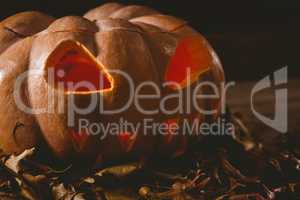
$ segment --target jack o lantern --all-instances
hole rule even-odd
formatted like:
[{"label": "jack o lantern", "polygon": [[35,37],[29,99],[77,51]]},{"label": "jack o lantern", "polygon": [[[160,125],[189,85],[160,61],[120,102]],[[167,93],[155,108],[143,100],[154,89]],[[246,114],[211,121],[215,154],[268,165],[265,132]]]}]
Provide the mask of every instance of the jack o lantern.
[{"label": "jack o lantern", "polygon": [[[0,23],[0,79],[0,116],[0,148],[9,153],[21,153],[24,149],[36,146],[44,140],[56,156],[65,160],[96,159],[103,161],[133,156],[139,157],[157,153],[168,156],[176,156],[183,153],[192,137],[184,135],[175,135],[168,128],[163,135],[150,134],[152,130],[139,129],[135,134],[129,131],[119,131],[119,134],[109,134],[100,140],[99,137],[105,135],[94,135],[90,133],[91,129],[80,129],[80,121],[96,124],[108,125],[124,118],[128,123],[137,124],[147,117],[155,122],[169,124],[182,124],[183,119],[205,121],[207,117],[192,107],[188,115],[176,110],[170,114],[162,111],[145,113],[132,104],[121,110],[137,93],[131,94],[131,86],[143,85],[138,90],[144,95],[158,94],[152,86],[159,88],[160,97],[140,99],[139,104],[145,110],[151,110],[160,107],[163,97],[196,90],[198,82],[209,81],[218,84],[224,80],[222,67],[216,54],[207,41],[184,21],[168,15],[163,15],[152,9],[141,6],[126,6],[115,3],[108,3],[86,13],[83,17],[71,16],[56,19],[38,12],[24,12],[8,18]],[[174,109],[179,105],[187,106],[191,103],[185,99],[181,100],[164,98],[165,108]],[[199,106],[220,110],[220,98],[212,100],[198,100]],[[119,112],[104,114],[101,110],[119,110]],[[202,88],[201,93],[210,93],[210,88]],[[175,83],[165,87],[161,86],[168,82]],[[88,113],[83,110],[86,106],[90,108]],[[209,118],[218,117],[217,112]]]}]

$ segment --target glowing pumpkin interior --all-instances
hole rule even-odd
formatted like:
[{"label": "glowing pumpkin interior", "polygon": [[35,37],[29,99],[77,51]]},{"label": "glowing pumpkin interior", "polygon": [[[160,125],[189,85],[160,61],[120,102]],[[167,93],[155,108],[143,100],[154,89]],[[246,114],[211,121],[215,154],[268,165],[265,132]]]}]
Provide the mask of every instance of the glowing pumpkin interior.
[{"label": "glowing pumpkin interior", "polygon": [[[190,79],[190,84],[196,81],[200,75],[210,69],[213,58],[208,49],[205,40],[198,36],[190,36],[182,39],[178,43],[174,55],[172,56],[168,65],[166,69],[165,77],[165,81],[170,82],[174,82],[180,85],[180,89],[186,87],[189,85],[188,79]],[[173,87],[174,90],[178,87]]]},{"label": "glowing pumpkin interior", "polygon": [[127,131],[119,133],[118,137],[119,143],[121,147],[125,152],[129,152],[132,148],[134,143],[135,143],[136,139],[133,134],[134,133],[129,132],[125,132]]},{"label": "glowing pumpkin interior", "polygon": [[112,89],[112,78],[107,72],[103,65],[97,61],[94,57],[84,46],[77,42],[71,41],[65,41],[58,46],[52,53],[48,58],[47,63],[48,69],[52,69],[51,73],[53,74],[54,84],[57,87],[61,87],[68,93],[83,93],[98,92]]}]

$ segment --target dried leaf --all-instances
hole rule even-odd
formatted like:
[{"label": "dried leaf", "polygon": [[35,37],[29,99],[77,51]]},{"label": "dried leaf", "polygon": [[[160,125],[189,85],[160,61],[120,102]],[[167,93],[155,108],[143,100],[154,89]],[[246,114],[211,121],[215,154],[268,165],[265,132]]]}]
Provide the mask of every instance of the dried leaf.
[{"label": "dried leaf", "polygon": [[76,194],[76,193],[73,187],[68,187],[68,188],[62,183],[55,185],[52,187],[52,191],[53,197],[55,200],[65,200],[69,199],[71,200]]},{"label": "dried leaf", "polygon": [[20,165],[20,162],[24,159],[32,155],[33,155],[35,149],[33,148],[31,149],[25,150],[24,152],[19,155],[15,156],[16,155],[12,155],[6,160],[5,165],[14,172],[17,173],[19,173],[21,170],[22,169]]},{"label": "dried leaf", "polygon": [[132,163],[134,164],[130,164],[117,166],[106,168],[100,171],[95,174],[96,176],[111,175],[118,177],[123,177],[128,175],[140,169],[140,165],[136,163]]}]

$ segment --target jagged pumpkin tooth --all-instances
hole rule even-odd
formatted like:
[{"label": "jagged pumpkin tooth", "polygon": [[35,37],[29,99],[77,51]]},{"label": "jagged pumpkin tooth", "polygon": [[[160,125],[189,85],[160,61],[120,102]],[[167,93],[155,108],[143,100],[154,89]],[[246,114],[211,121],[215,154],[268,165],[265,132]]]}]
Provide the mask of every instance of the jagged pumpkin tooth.
[{"label": "jagged pumpkin tooth", "polygon": [[163,122],[167,127],[166,134],[164,138],[166,145],[170,144],[176,135],[176,130],[173,130],[172,126],[176,126],[177,125],[178,127],[179,119],[177,118],[173,118],[175,119],[169,119]]},{"label": "jagged pumpkin tooth", "polygon": [[[176,118],[172,118],[165,120],[162,122],[166,128],[161,141],[157,149],[159,154],[166,156],[177,157],[183,154],[187,151],[189,144],[191,141],[191,137],[199,133],[193,132],[187,132],[186,122],[187,123],[191,123],[197,118],[199,121],[196,122],[201,122],[200,116],[201,117],[202,117],[199,113],[195,113],[193,114],[189,114],[185,117],[181,115]],[[190,124],[191,127],[195,125]],[[187,120],[191,120],[192,121],[187,121]]]},{"label": "jagged pumpkin tooth", "polygon": [[121,149],[125,152],[130,152],[132,150],[133,146],[136,141],[136,137],[134,137],[134,135],[132,133],[128,132],[121,132],[120,134],[119,132],[118,139],[120,143]]},{"label": "jagged pumpkin tooth", "polygon": [[87,13],[83,16],[91,21],[93,21],[108,18],[112,13],[124,7],[122,4],[116,3],[107,3],[103,5],[102,5],[91,10],[87,12]]}]

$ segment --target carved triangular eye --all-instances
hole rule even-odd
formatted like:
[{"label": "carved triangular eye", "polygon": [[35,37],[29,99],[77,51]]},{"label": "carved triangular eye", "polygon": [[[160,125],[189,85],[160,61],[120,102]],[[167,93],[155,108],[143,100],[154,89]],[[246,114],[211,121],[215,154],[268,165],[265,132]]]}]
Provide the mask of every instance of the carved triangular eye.
[{"label": "carved triangular eye", "polygon": [[171,81],[179,84],[182,89],[188,86],[188,77],[190,80],[190,84],[198,80],[198,77],[203,73],[209,70],[212,64],[213,59],[211,55],[207,46],[206,41],[199,36],[191,36],[181,39],[178,43],[174,54],[171,58],[166,70],[165,77],[165,81]]},{"label": "carved triangular eye", "polygon": [[108,73],[104,66],[96,60],[92,54],[83,45],[78,42],[69,40],[61,43],[55,49],[48,58],[47,63],[47,69],[53,73],[53,82],[55,87],[59,87],[64,89],[68,93],[87,93],[98,92],[112,89],[113,82],[112,78]]}]

